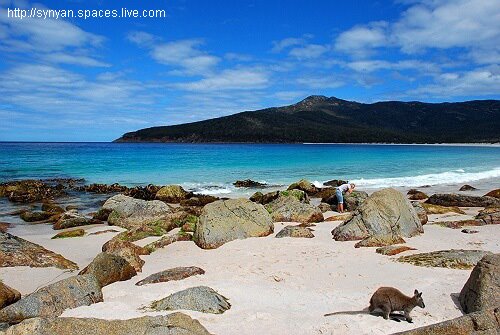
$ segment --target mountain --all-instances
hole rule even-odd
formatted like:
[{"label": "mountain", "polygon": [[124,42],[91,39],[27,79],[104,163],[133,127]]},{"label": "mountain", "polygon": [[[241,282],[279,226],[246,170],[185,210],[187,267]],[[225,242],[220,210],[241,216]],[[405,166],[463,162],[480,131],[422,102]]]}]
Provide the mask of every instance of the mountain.
[{"label": "mountain", "polygon": [[369,142],[390,143],[488,143],[500,142],[500,100],[484,100],[450,103],[431,103],[390,101],[367,104],[343,100],[333,97],[311,96],[295,104],[282,107],[276,107],[260,110],[243,112],[232,115],[196,122],[177,125],[153,127],[127,133],[114,142],[244,142],[267,143],[363,143]]}]

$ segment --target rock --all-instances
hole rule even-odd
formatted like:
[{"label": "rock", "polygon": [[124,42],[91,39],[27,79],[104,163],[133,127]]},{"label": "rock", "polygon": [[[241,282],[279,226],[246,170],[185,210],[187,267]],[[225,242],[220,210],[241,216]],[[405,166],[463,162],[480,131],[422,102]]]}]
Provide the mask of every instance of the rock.
[{"label": "rock", "polygon": [[463,228],[461,227],[468,226],[481,226],[486,224],[483,220],[475,219],[469,219],[471,220],[466,220],[446,221],[441,221],[435,222],[432,224],[438,225],[449,228],[456,229]]},{"label": "rock", "polygon": [[84,229],[75,229],[73,230],[72,230],[61,232],[52,237],[52,239],[68,238],[77,237],[81,237],[85,235],[85,233]]},{"label": "rock", "polygon": [[117,235],[102,246],[102,252],[104,252],[122,257],[138,272],[142,272],[142,266],[144,265],[144,261],[138,256],[143,255],[148,255],[149,251],[145,248],[136,245],[128,241],[120,240],[119,235]]},{"label": "rock", "polygon": [[120,256],[103,252],[95,257],[92,262],[79,273],[80,275],[91,274],[95,276],[101,287],[103,287],[115,282],[128,280],[137,274],[136,270],[132,267],[126,259]]},{"label": "rock", "polygon": [[253,194],[250,198],[251,201],[265,205],[269,203],[278,198],[280,192],[278,191],[273,191],[275,192],[271,192],[264,194],[261,192],[257,192]]},{"label": "rock", "polygon": [[110,185],[104,184],[99,184],[93,183],[95,184],[85,185],[77,189],[83,191],[94,193],[102,194],[115,193],[125,192],[128,188],[119,184],[115,183]]},{"label": "rock", "polygon": [[163,316],[144,316],[139,318],[124,320],[106,320],[91,318],[37,318],[26,320],[19,324],[11,327],[5,332],[5,335],[86,335],[90,334],[99,335],[133,335],[137,334],[150,335],[211,335],[208,331],[196,320],[183,313],[176,312]]},{"label": "rock", "polygon": [[323,215],[320,209],[314,206],[304,202],[306,200],[304,191],[293,190],[281,192],[277,199],[266,205],[266,208],[275,222],[291,222],[310,223],[323,221]]},{"label": "rock", "polygon": [[111,214],[112,210],[112,209],[101,208],[93,215],[93,219],[103,221],[107,221],[110,214]]},{"label": "rock", "polygon": [[353,213],[351,212],[346,212],[348,213],[344,213],[331,216],[325,219],[324,221],[345,221],[350,219],[353,217]]},{"label": "rock", "polygon": [[21,293],[16,290],[6,285],[1,281],[0,282],[0,309],[12,304],[21,299]]},{"label": "rock", "polygon": [[98,335],[133,335],[137,334],[150,335],[211,335],[198,321],[182,313],[177,312],[162,316],[147,316],[124,320],[107,320],[92,318],[77,318],[65,317],[35,318],[24,321],[7,329],[4,335],[85,335],[91,334]]},{"label": "rock", "polygon": [[483,257],[474,268],[469,278],[460,293],[459,298],[460,304],[464,312],[469,313],[492,308],[500,307],[500,254],[490,254]]},{"label": "rock", "polygon": [[53,224],[53,229],[57,230],[88,225],[93,224],[99,223],[98,221],[90,219],[79,213],[75,210],[71,210],[62,214],[60,218]]},{"label": "rock", "polygon": [[407,331],[396,333],[392,335],[498,335],[498,329],[500,329],[500,308],[487,310],[473,313],[453,319]]},{"label": "rock", "polygon": [[10,229],[11,224],[7,222],[0,222],[0,233],[6,233],[8,229],[9,227]]},{"label": "rock", "polygon": [[[368,197],[367,193],[363,191],[353,191],[352,193],[344,195],[344,209],[349,211],[353,211],[357,209]],[[328,203],[336,208],[338,204],[337,198],[334,189],[330,196],[326,197],[327,198],[322,198],[322,201]]]},{"label": "rock", "polygon": [[154,252],[155,251],[160,248],[163,248],[175,242],[182,241],[190,241],[194,238],[191,234],[181,233],[177,233],[179,234],[169,235],[163,236],[162,238],[156,241],[152,242],[145,246],[145,249],[150,253]]},{"label": "rock", "polygon": [[159,190],[156,194],[156,199],[170,203],[180,203],[181,200],[186,200],[184,199],[188,198],[189,192],[185,191],[181,186],[177,185],[170,185],[160,188]]},{"label": "rock", "polygon": [[444,206],[470,207],[484,207],[493,206],[500,207],[500,199],[495,198],[490,196],[476,196],[453,194],[434,194],[426,201],[427,203]]},{"label": "rock", "polygon": [[286,226],[274,237],[279,238],[287,237],[300,238],[313,238],[314,236],[310,228],[298,226]]},{"label": "rock", "polygon": [[23,221],[28,222],[32,222],[43,221],[48,219],[53,216],[53,213],[46,212],[40,211],[26,211],[22,213],[21,213],[20,217]]},{"label": "rock", "polygon": [[178,267],[159,272],[151,275],[140,281],[136,283],[137,286],[141,286],[147,284],[181,280],[195,275],[201,275],[205,274],[205,271],[198,267],[192,266],[190,267]]},{"label": "rock", "polygon": [[137,199],[148,200],[155,200],[158,192],[161,188],[160,186],[150,184],[144,187],[142,186],[137,186],[133,188],[127,189],[123,194]]},{"label": "rock", "polygon": [[46,249],[38,245],[8,233],[0,233],[0,267],[28,266],[33,267],[49,267],[53,266],[62,269],[76,270],[78,268],[77,264],[69,260],[60,255]]},{"label": "rock", "polygon": [[344,180],[331,180],[324,183],[322,183],[326,186],[330,186],[334,187],[334,188],[342,185],[348,182]]},{"label": "rock", "polygon": [[391,256],[410,250],[416,250],[415,248],[407,247],[409,246],[393,245],[387,245],[389,246],[384,246],[376,249],[376,253],[378,253],[384,255]]},{"label": "rock", "polygon": [[476,190],[478,189],[470,185],[466,184],[462,186],[461,186],[459,190],[460,191],[469,191]]},{"label": "rock", "polygon": [[331,205],[327,204],[328,203],[321,202],[318,206],[318,207],[321,211],[323,213],[330,211],[332,211],[332,209]]},{"label": "rock", "polygon": [[500,224],[500,208],[498,207],[491,207],[481,210],[475,218],[479,220],[483,220],[485,224]]},{"label": "rock", "polygon": [[422,225],[425,225],[428,221],[428,216],[426,211],[420,202],[416,201],[412,201],[411,203],[417,214],[418,218],[419,218]]},{"label": "rock", "polygon": [[267,184],[258,182],[248,179],[244,180],[239,180],[233,183],[234,186],[240,188],[263,188],[267,186]]},{"label": "rock", "polygon": [[398,258],[398,262],[404,262],[419,266],[432,267],[439,267],[459,269],[470,269],[475,266],[480,259],[485,255],[491,253],[481,250],[451,250],[437,251],[426,253],[415,254]]},{"label": "rock", "polygon": [[314,194],[318,192],[318,188],[316,187],[310,182],[307,180],[303,179],[299,181],[291,184],[287,189],[288,190],[292,190],[297,189],[303,191],[307,194],[310,195]]},{"label": "rock", "polygon": [[380,247],[392,245],[397,244],[406,243],[406,242],[401,236],[388,234],[386,235],[376,235],[370,236],[362,240],[355,244],[355,248],[364,247]]},{"label": "rock", "polygon": [[13,181],[0,184],[0,197],[7,197],[10,201],[15,202],[26,203],[40,201],[46,199],[52,199],[56,197],[64,195],[65,193],[62,189],[48,184],[39,180],[21,180],[19,181]]},{"label": "rock", "polygon": [[465,212],[455,206],[443,206],[426,203],[421,203],[419,204],[423,207],[427,214],[441,214],[450,213],[465,214]]},{"label": "rock", "polygon": [[13,323],[17,323],[23,320],[36,317],[60,316],[66,309],[89,305],[98,302],[102,302],[103,297],[99,283],[93,275],[79,275],[70,277],[44,287],[12,304],[0,310],[0,322]]},{"label": "rock", "polygon": [[51,202],[43,202],[42,205],[41,209],[44,213],[45,212],[56,214],[60,214],[64,212],[65,210],[60,206],[55,203]]},{"label": "rock", "polygon": [[202,207],[208,204],[216,201],[220,199],[219,198],[209,195],[196,194],[188,199],[183,200],[179,203],[183,206],[193,206]]},{"label": "rock", "polygon": [[269,214],[263,206],[246,199],[231,199],[227,200],[220,200],[209,204],[204,207],[198,223],[193,237],[196,244],[203,249],[209,249],[216,248],[230,241],[237,239],[242,239],[250,237],[259,237],[266,236],[273,233],[274,227],[272,220]]},{"label": "rock", "polygon": [[500,197],[500,189],[496,189],[491,191],[486,194],[485,195],[485,196],[492,197],[499,199]]},{"label": "rock", "polygon": [[148,201],[134,198],[119,194],[108,199],[103,206],[104,209],[111,209],[112,211],[108,218],[108,224],[119,226],[129,229],[145,225],[160,226],[168,220],[168,215],[172,213],[171,208],[164,202],[157,200]]},{"label": "rock", "polygon": [[156,311],[169,310],[177,310],[181,309],[198,311],[204,313],[221,314],[230,309],[231,305],[226,298],[207,286],[199,286],[186,289],[182,291],[173,294],[161,300],[155,301],[151,304],[151,308]]},{"label": "rock", "polygon": [[105,229],[107,230],[98,231],[93,233],[89,233],[89,235],[99,235],[107,233],[119,233],[119,231],[114,229]]},{"label": "rock", "polygon": [[466,229],[462,229],[461,232],[463,233],[470,234],[474,234],[480,232],[476,230]]},{"label": "rock", "polygon": [[423,200],[428,198],[428,195],[423,192],[419,191],[415,189],[412,189],[407,192],[408,198],[408,199],[413,200]]},{"label": "rock", "polygon": [[354,211],[352,218],[335,228],[332,233],[334,239],[340,241],[364,239],[374,235],[392,235],[406,237],[411,237],[424,232],[420,221],[412,205],[401,193],[394,189],[389,188],[375,192]]}]

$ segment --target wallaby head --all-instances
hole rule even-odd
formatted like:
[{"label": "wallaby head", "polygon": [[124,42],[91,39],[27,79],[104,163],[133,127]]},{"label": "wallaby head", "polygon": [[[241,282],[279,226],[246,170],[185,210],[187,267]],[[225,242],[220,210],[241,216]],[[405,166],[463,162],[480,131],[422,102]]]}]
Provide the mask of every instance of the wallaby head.
[{"label": "wallaby head", "polygon": [[415,305],[421,308],[425,308],[425,304],[422,297],[422,292],[418,292],[418,291],[419,290],[415,289],[414,293]]}]

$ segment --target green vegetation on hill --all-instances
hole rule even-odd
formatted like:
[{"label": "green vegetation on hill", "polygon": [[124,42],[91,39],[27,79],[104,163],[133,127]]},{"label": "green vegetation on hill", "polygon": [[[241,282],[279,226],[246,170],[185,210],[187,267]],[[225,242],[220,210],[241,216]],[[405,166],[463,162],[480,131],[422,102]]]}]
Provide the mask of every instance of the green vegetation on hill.
[{"label": "green vegetation on hill", "polygon": [[433,103],[389,101],[366,104],[319,96],[311,96],[293,105],[246,112],[208,120],[185,124],[147,128],[125,134],[114,142],[244,142],[267,143],[308,143],[345,142],[360,143],[369,142],[392,143],[461,143],[500,142],[500,100],[485,100],[454,103]]}]

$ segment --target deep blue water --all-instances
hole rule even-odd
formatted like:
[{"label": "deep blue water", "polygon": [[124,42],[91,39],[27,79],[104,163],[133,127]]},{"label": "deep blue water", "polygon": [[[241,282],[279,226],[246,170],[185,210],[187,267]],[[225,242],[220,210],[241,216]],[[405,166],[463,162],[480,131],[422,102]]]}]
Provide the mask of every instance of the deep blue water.
[{"label": "deep blue water", "polygon": [[84,178],[89,183],[118,183],[127,185],[176,183],[191,189],[210,190],[220,193],[234,191],[230,184],[236,180],[248,178],[272,184],[285,185],[302,178],[320,182],[332,179],[347,179],[365,187],[430,185],[469,182],[485,178],[500,178],[500,147],[486,146],[357,145],[325,144],[318,145],[312,144],[275,145],[267,144],[172,144],[84,143],[0,143],[0,181],[29,178],[75,177]]}]

